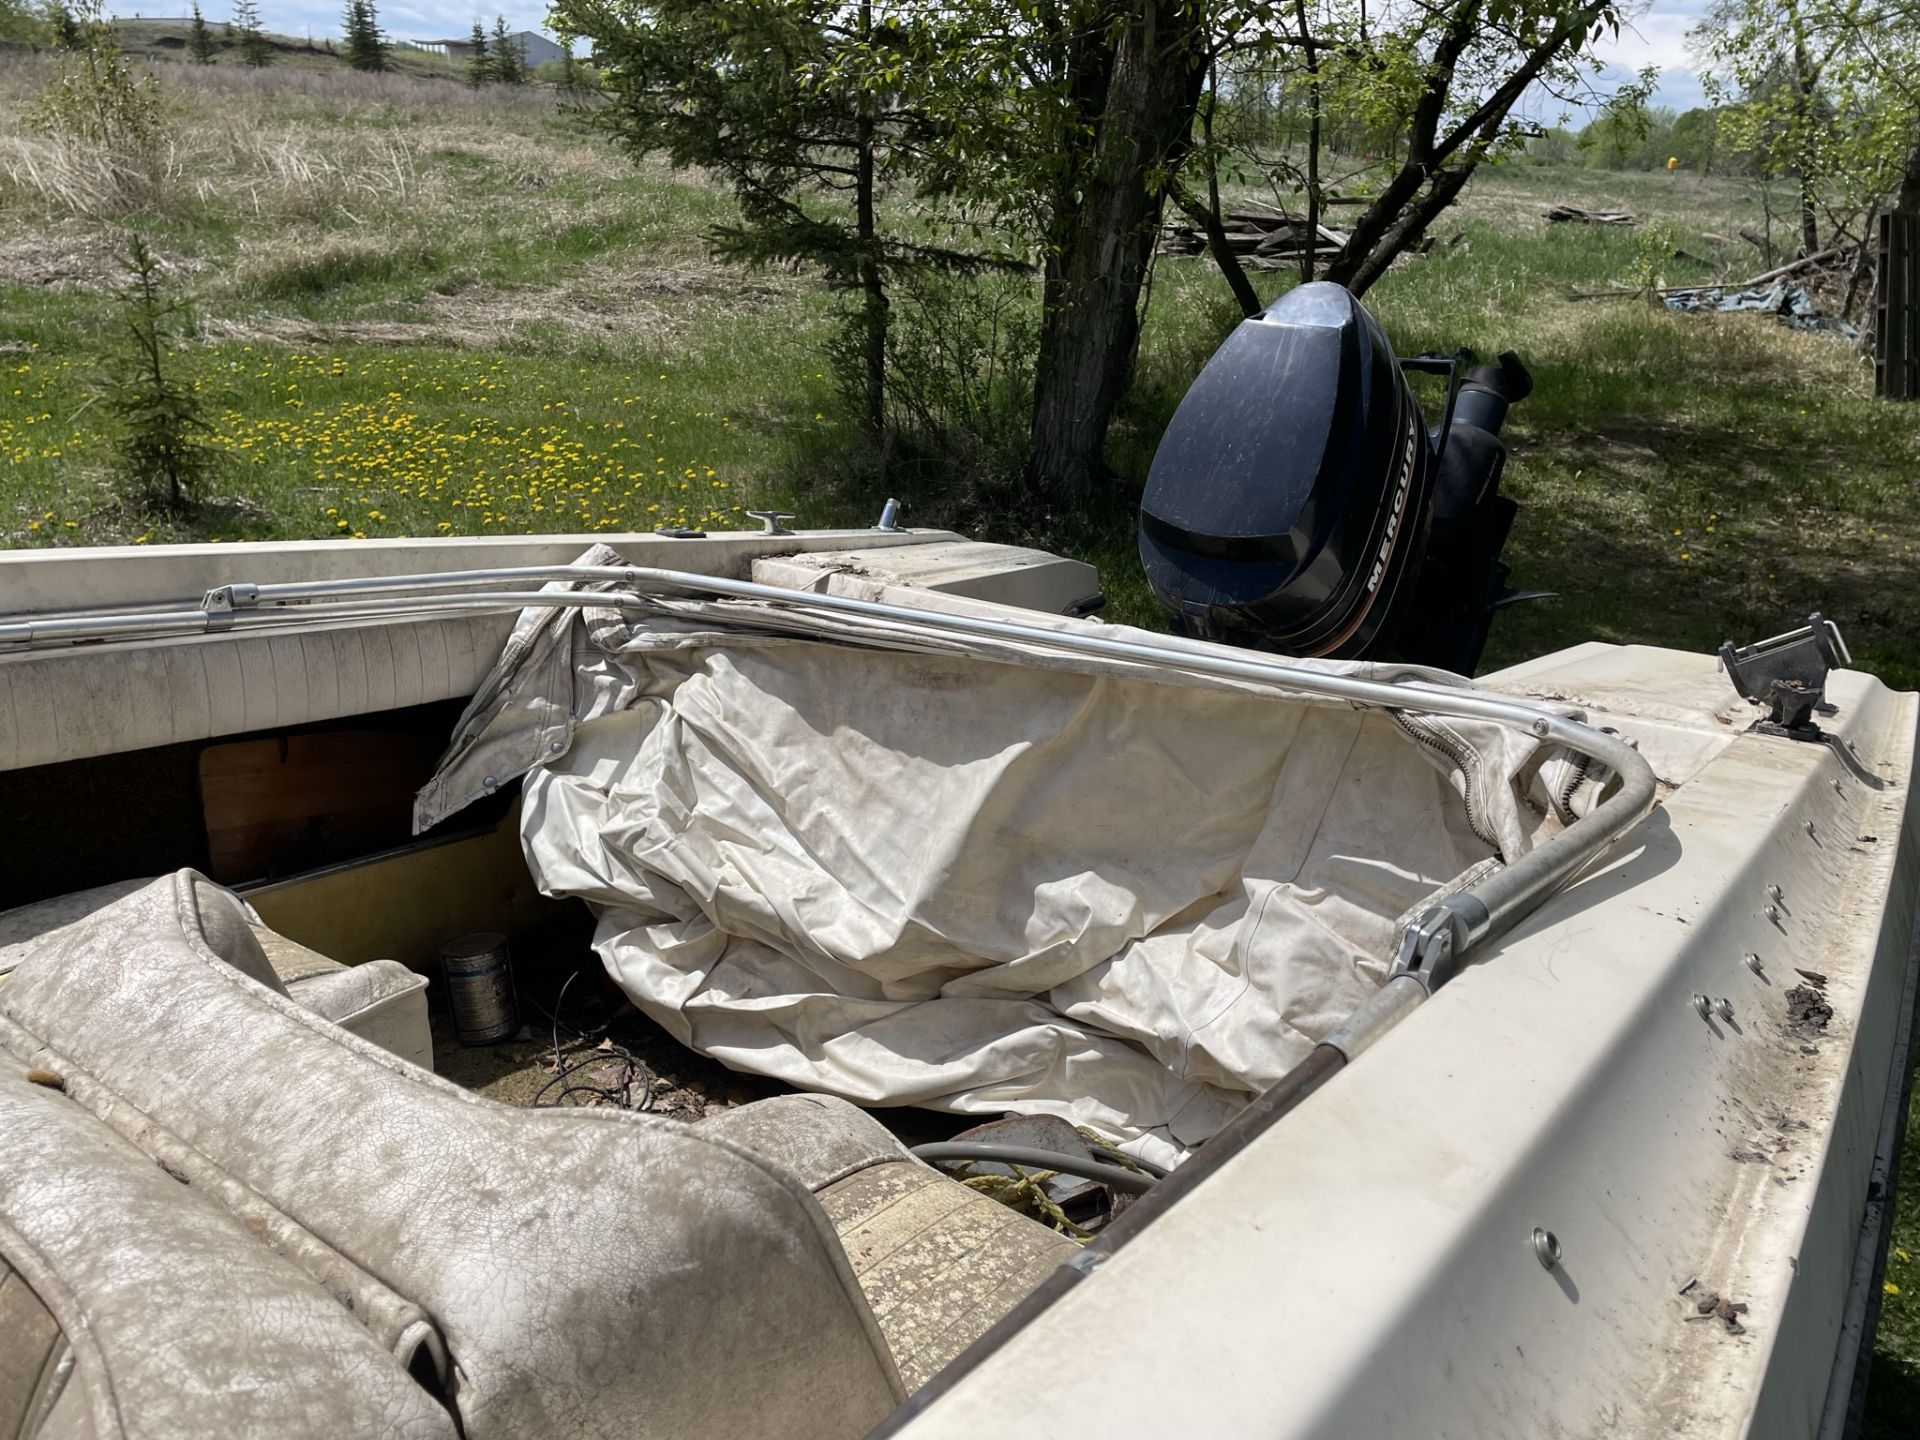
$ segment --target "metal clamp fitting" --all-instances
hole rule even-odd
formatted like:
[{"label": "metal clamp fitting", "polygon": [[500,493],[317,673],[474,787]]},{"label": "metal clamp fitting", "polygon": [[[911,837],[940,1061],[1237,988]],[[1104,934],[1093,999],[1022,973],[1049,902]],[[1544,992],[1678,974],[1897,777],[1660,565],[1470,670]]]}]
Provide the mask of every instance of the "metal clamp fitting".
[{"label": "metal clamp fitting", "polygon": [[234,613],[239,610],[257,608],[259,604],[259,587],[253,583],[238,582],[220,586],[205,592],[200,608],[207,614],[208,630],[218,630],[230,627]]},{"label": "metal clamp fitting", "polygon": [[1476,930],[1486,923],[1485,907],[1467,893],[1452,895],[1427,910],[1405,930],[1389,978],[1409,977],[1416,981],[1431,995],[1456,974]]}]

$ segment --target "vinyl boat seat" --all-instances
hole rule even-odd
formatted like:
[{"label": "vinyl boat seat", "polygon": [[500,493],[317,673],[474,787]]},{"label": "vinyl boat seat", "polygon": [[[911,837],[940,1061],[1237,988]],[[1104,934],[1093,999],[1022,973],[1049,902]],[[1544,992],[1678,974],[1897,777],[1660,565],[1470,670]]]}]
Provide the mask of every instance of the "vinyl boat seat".
[{"label": "vinyl boat seat", "polygon": [[30,1343],[0,1366],[0,1434],[174,1436],[210,1434],[496,1436],[860,1435],[1030,1290],[1073,1248],[1070,1242],[921,1165],[872,1119],[841,1101],[796,1095],[742,1107],[698,1125],[612,1110],[517,1110],[458,1089],[295,1000],[295,968],[325,959],[275,947],[232,894],[188,870],[141,887],[23,945],[0,992],[0,1322],[20,1316]]},{"label": "vinyl boat seat", "polygon": [[[344,965],[271,930],[242,901],[248,924],[286,995],[297,1004],[408,1061],[432,1070],[432,1043],[427,1006],[427,980],[396,961],[380,959],[353,966]],[[150,877],[94,887],[0,913],[0,978],[12,970],[31,950],[54,939],[62,930],[153,883]]]}]

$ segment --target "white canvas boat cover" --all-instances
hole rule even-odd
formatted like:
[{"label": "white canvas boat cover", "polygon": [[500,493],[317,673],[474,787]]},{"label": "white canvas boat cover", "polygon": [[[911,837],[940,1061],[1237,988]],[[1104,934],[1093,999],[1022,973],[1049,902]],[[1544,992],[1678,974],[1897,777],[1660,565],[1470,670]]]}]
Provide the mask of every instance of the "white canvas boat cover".
[{"label": "white canvas boat cover", "polygon": [[[969,1114],[1052,1112],[1105,1133],[1147,1158],[1174,1163],[1290,1068],[1383,981],[1402,925],[1444,890],[1466,883],[1562,821],[1582,778],[1563,753],[1495,724],[1411,719],[1146,665],[1065,655],[1039,644],[963,639],[906,623],[843,618],[748,601],[668,600],[656,610],[527,610],[415,808],[421,829],[522,773],[525,857],[543,891],[584,899],[598,915],[596,950],[634,1003],[684,1043],[731,1066],[869,1105],[916,1105]],[[994,606],[834,576],[836,591],[913,607],[1005,616]],[[1321,661],[1317,669],[1465,685],[1434,673]],[[1051,629],[1168,640],[1059,616],[1021,616]],[[598,546],[581,563],[622,563]]]}]

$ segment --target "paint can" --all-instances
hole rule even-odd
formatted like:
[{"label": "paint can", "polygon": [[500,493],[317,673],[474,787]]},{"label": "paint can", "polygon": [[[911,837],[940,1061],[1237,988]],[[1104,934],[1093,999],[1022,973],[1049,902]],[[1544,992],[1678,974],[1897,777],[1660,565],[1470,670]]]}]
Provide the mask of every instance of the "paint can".
[{"label": "paint can", "polygon": [[462,1046],[494,1044],[511,1036],[519,1028],[509,949],[505,935],[485,932],[458,937],[441,947],[441,961],[457,1037]]}]

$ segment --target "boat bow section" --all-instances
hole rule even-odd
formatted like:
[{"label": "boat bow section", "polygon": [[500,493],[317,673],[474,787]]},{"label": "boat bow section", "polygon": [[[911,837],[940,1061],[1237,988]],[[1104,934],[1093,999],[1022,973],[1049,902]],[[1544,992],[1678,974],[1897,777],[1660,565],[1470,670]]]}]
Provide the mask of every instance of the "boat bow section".
[{"label": "boat bow section", "polygon": [[971,1434],[981,1413],[1017,1413],[1037,1429],[1111,1435],[1164,1434],[1168,1423],[1214,1435],[1357,1436],[1814,1435],[1849,1388],[1842,1340],[1882,1123],[1902,1089],[1890,1062],[1901,1037],[1920,871],[1910,791],[1917,701],[1854,672],[1834,675],[1821,724],[1846,750],[1745,732],[1753,717],[1708,657],[1593,644],[1491,678],[1504,689],[1577,703],[1636,742],[1660,775],[1665,802],[1599,869],[1548,903],[1284,1121],[1246,1147],[1017,1334],[963,1359],[894,1429],[911,1437]]}]

